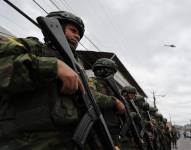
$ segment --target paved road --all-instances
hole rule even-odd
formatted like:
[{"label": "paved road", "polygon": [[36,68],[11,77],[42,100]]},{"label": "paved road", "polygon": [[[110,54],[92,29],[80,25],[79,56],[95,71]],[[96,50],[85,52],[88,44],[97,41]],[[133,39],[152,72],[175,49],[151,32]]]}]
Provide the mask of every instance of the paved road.
[{"label": "paved road", "polygon": [[[182,138],[178,140],[178,150],[191,150],[191,138],[184,139]],[[175,150],[174,148],[173,150]]]}]

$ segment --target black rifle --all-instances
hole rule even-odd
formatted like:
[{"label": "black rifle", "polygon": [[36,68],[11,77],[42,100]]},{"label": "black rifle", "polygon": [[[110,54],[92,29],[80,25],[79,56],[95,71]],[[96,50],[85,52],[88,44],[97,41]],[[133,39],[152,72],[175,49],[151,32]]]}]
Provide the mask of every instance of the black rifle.
[{"label": "black rifle", "polygon": [[84,113],[82,118],[74,134],[73,139],[74,141],[80,149],[84,149],[84,145],[89,134],[92,128],[94,128],[94,129],[97,134],[104,149],[114,150],[115,149],[111,136],[107,127],[105,121],[101,112],[95,101],[95,99],[92,94],[89,88],[88,83],[85,72],[78,66],[69,45],[63,32],[63,30],[58,20],[54,18],[40,17],[37,18],[37,23],[31,18],[27,15],[21,10],[8,0],[3,0],[35,25],[42,30],[42,32],[46,39],[47,39],[51,42],[52,46],[58,50],[62,56],[66,64],[68,64],[72,69],[78,73],[85,89],[85,94],[83,94],[78,91],[78,95],[80,95],[80,99],[79,101],[83,103],[83,107],[85,107],[86,112]]},{"label": "black rifle", "polygon": [[[133,118],[130,113],[130,109],[131,110],[129,105],[128,103],[121,94],[118,88],[115,80],[113,76],[114,75],[111,75],[109,76],[105,78],[104,78],[106,82],[107,82],[109,86],[112,90],[117,98],[122,101],[125,106],[126,110],[127,110],[125,114],[125,120],[127,123],[124,123],[127,124],[126,126],[128,126],[129,123],[128,123],[130,121],[131,125],[130,125],[133,135],[135,142],[137,143],[140,150],[144,150],[143,143],[143,141],[141,137],[140,138],[140,133],[138,131],[137,127]],[[122,132],[126,131],[125,130],[126,129],[122,128],[124,131]],[[127,130],[128,130],[127,128],[126,133],[127,135]]]}]

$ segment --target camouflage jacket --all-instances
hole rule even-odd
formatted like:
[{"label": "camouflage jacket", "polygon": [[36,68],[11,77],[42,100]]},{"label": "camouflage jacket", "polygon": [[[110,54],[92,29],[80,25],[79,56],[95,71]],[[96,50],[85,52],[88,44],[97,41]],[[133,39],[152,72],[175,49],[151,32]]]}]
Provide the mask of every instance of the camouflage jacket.
[{"label": "camouflage jacket", "polygon": [[96,101],[102,110],[107,109],[113,109],[115,105],[115,102],[116,98],[110,93],[112,93],[109,89],[108,87],[104,81],[98,78],[92,77],[90,78],[89,79],[89,86],[94,95],[96,99]]},{"label": "camouflage jacket", "polygon": [[54,120],[54,124],[63,125],[69,125],[74,122],[78,120],[78,113],[74,104],[70,97],[60,95],[58,91],[59,88],[57,83],[59,82],[56,75],[57,69],[57,58],[62,59],[58,51],[49,48],[43,43],[39,42],[37,38],[31,38],[33,37],[24,39],[18,38],[0,38],[0,97],[1,95],[0,104],[0,138],[16,130],[16,132],[35,130],[52,130],[54,127],[52,120]]},{"label": "camouflage jacket", "polygon": [[120,127],[119,116],[116,115],[115,104],[115,102],[116,98],[112,95],[114,95],[110,88],[109,88],[107,84],[103,79],[92,77],[93,78],[89,78],[89,84],[90,88],[92,91],[95,97],[96,101],[101,109],[105,120],[112,135],[118,135],[120,131]]}]

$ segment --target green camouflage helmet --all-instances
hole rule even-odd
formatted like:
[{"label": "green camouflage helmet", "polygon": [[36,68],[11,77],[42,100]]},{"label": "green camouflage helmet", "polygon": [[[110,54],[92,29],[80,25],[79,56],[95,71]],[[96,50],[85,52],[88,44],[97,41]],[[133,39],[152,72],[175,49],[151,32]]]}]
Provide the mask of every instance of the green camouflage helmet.
[{"label": "green camouflage helmet", "polygon": [[145,111],[149,111],[149,103],[145,102],[144,104],[143,102],[143,110]]},{"label": "green camouflage helmet", "polygon": [[163,117],[162,114],[158,113],[156,113],[153,115],[157,118],[161,119],[162,121]]},{"label": "green camouflage helmet", "polygon": [[139,95],[137,95],[135,101],[145,102],[145,100],[143,96]]},{"label": "green camouflage helmet", "polygon": [[143,104],[145,101],[144,97],[140,95],[137,95],[134,101],[136,105],[140,108],[144,107],[143,106]]},{"label": "green camouflage helmet", "polygon": [[117,67],[116,63],[112,60],[107,58],[101,58],[99,59],[94,63],[92,69],[94,73],[95,71],[103,68],[107,68],[112,70],[114,74],[115,73],[117,72]]},{"label": "green camouflage helmet", "polygon": [[158,111],[158,109],[154,107],[149,107],[149,112],[154,113]]},{"label": "green camouflage helmet", "polygon": [[166,123],[167,123],[167,119],[165,118],[163,118],[163,122]]},{"label": "green camouflage helmet", "polygon": [[137,92],[136,88],[132,86],[126,86],[122,88],[121,93],[124,97],[125,92],[126,93],[129,93],[136,94]]},{"label": "green camouflage helmet", "polygon": [[60,21],[61,25],[63,23],[71,23],[75,25],[78,29],[80,33],[80,37],[82,38],[85,30],[84,24],[82,20],[82,19],[71,13],[66,11],[54,11],[56,12],[51,12],[46,16],[48,17],[52,17],[56,18]]}]

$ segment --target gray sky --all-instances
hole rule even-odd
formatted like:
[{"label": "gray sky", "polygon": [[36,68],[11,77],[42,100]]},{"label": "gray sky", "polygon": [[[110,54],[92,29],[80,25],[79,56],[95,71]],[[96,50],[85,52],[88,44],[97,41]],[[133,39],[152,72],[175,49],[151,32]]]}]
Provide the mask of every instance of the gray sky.
[{"label": "gray sky", "polygon": [[[189,67],[191,58],[191,43],[191,21],[190,16],[191,12],[190,8],[191,4],[190,0],[134,0],[52,0],[57,4],[60,9],[70,11],[78,15],[84,20],[86,28],[86,35],[103,51],[114,52],[119,57],[126,67],[150,98],[147,100],[152,101],[152,93],[153,89],[157,95],[163,94],[166,97],[157,97],[157,104],[160,111],[163,115],[169,119],[171,115],[173,123],[183,124],[188,123],[191,118],[191,80],[190,76],[191,72],[191,68]],[[40,31],[29,22],[2,1],[0,1],[0,25],[7,29],[12,33],[19,37],[36,36],[42,39],[42,35]],[[41,10],[32,0],[11,0],[11,1],[34,19],[40,15],[44,16],[46,13]],[[58,9],[48,0],[35,0],[41,4],[46,11],[55,11]],[[90,50],[97,50],[94,46],[84,38],[80,41]],[[177,46],[174,48],[164,46],[164,44],[173,44]],[[78,49],[83,49],[83,47],[79,45]]]}]

